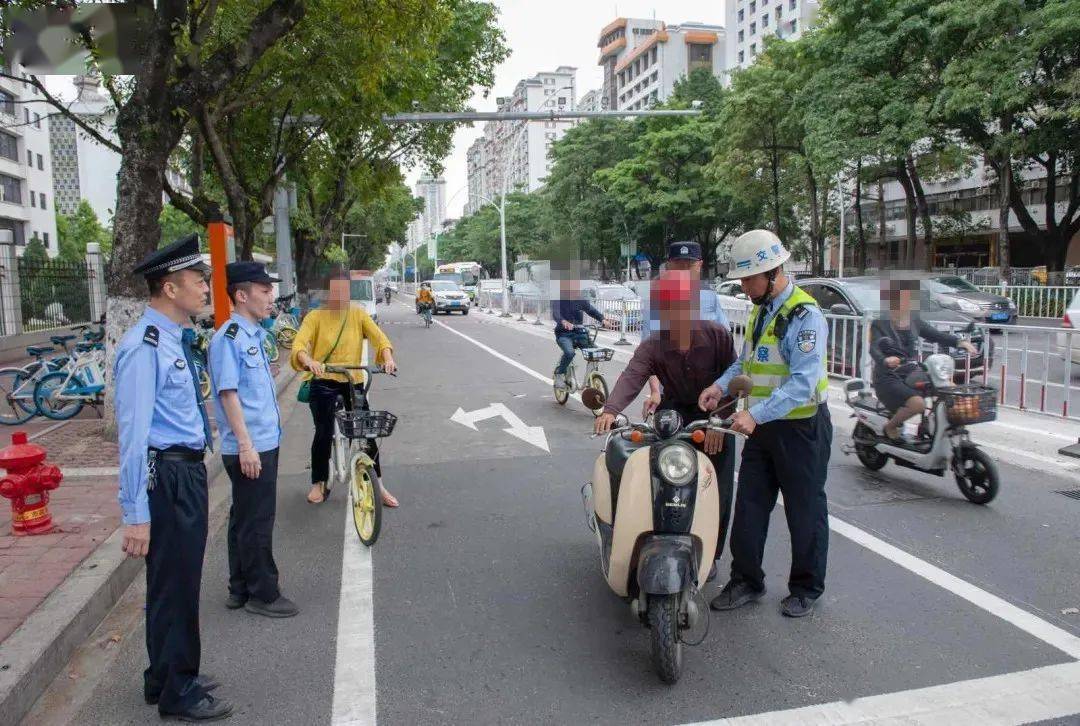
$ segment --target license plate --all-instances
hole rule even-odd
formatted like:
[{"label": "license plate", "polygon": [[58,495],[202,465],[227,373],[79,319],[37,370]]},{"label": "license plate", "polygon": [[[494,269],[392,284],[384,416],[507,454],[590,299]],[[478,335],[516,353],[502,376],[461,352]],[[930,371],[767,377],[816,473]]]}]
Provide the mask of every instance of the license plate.
[{"label": "license plate", "polygon": [[992,321],[1005,321],[1009,319],[1009,314],[1004,312],[995,312],[990,314],[989,319]]},{"label": "license plate", "polygon": [[451,301],[451,305],[456,307],[461,305],[461,302],[459,301]]}]

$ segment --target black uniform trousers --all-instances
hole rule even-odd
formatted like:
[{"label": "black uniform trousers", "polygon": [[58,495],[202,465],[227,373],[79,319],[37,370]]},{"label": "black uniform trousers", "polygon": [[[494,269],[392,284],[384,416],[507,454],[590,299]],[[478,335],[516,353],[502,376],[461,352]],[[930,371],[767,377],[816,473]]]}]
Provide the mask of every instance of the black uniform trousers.
[{"label": "black uniform trousers", "polygon": [[[732,496],[734,488],[734,480],[736,453],[735,435],[725,433],[722,451],[712,456],[706,454],[713,466],[718,478],[720,509],[719,529],[714,561],[721,558],[728,532],[731,515]],[[685,424],[700,419],[704,414],[695,406],[680,406],[672,402],[666,402],[662,400],[657,410],[672,409],[679,413]],[[694,444],[696,448],[704,453],[704,446]]]},{"label": "black uniform trousers", "polygon": [[788,589],[792,595],[816,598],[824,591],[828,545],[828,524],[825,486],[833,432],[831,419],[826,405],[819,405],[817,414],[805,419],[784,419],[758,425],[743,448],[731,538],[732,564],[732,580],[745,582],[759,590],[764,589],[763,555],[771,513],[776,503],[778,492],[783,492],[785,513],[791,538],[792,558]]},{"label": "black uniform trousers", "polygon": [[189,452],[193,460],[174,460],[157,452],[152,485],[148,482],[148,496],[151,521],[149,550],[146,559],[146,640],[150,666],[144,671],[144,688],[147,695],[159,694],[159,711],[164,714],[180,712],[200,701],[206,693],[194,682],[200,667],[199,598],[208,524],[207,473],[200,454],[174,446],[168,452]]},{"label": "black uniform trousers", "polygon": [[[348,383],[327,379],[315,379],[311,383],[309,405],[313,419],[315,431],[311,447],[311,471],[312,483],[327,482],[329,478],[329,462],[333,438],[334,414],[336,403],[340,396],[344,401],[347,408],[349,404]],[[354,395],[358,406],[361,410],[369,408],[366,399],[358,386]],[[382,473],[377,447],[374,456],[376,474],[381,477]]]},{"label": "black uniform trousers", "polygon": [[272,551],[272,538],[276,512],[276,490],[279,448],[259,453],[262,469],[256,479],[247,478],[242,472],[239,455],[222,455],[224,466],[231,481],[232,503],[230,509],[228,529],[229,590],[231,594],[268,603],[274,602],[280,595],[278,584],[278,572]]}]

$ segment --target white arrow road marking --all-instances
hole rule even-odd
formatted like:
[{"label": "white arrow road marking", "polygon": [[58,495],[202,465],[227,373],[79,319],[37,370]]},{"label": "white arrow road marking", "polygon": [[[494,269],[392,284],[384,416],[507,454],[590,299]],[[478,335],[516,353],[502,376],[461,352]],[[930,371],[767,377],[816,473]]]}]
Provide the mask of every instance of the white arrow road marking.
[{"label": "white arrow road marking", "polygon": [[503,431],[530,444],[550,453],[543,427],[539,426],[528,426],[504,404],[498,403],[492,403],[486,408],[468,412],[459,407],[450,419],[478,432],[476,423],[491,418],[501,417],[511,426]]}]

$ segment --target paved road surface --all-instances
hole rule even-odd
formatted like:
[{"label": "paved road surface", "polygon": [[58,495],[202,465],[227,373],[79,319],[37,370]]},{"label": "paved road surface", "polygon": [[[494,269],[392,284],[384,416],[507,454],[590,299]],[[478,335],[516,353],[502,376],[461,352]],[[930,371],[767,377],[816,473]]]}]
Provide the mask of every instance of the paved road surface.
[{"label": "paved road surface", "polygon": [[[874,475],[834,447],[828,488],[833,522],[827,591],[814,617],[794,622],[778,615],[789,559],[783,511],[776,510],[766,555],[769,593],[761,603],[733,613],[714,613],[705,643],[685,653],[685,676],[674,688],[661,685],[650,668],[648,636],[600,577],[594,536],[585,527],[579,492],[601,445],[587,436],[592,417],[576,401],[558,407],[545,380],[557,355],[547,327],[515,329],[482,314],[440,318],[427,330],[405,305],[380,312],[403,371],[397,379],[377,378],[372,401],[400,415],[398,428],[382,449],[387,482],[403,507],[386,515],[382,537],[370,552],[356,542],[340,490],[322,507],[306,504],[310,412],[288,402],[275,545],[285,592],[303,608],[300,617],[276,622],[224,608],[226,573],[223,532],[214,533],[201,592],[205,671],[215,674],[238,709],[232,724],[385,724],[684,723],[830,704],[829,709],[867,708],[870,717],[917,711],[958,723],[1076,723],[1080,713],[1080,616],[1061,613],[1080,604],[1076,554],[1080,549],[1080,501],[1054,492],[1080,488],[1076,479],[1037,475],[1002,460],[1003,492],[990,507],[963,501],[953,482],[889,467]],[[137,584],[128,595],[127,630],[118,630],[122,642],[85,671],[84,701],[68,708],[71,724],[142,724],[156,717],[141,701],[140,673],[145,661]],[[482,420],[475,431],[449,419],[460,409],[472,411],[501,403],[530,426],[542,426],[550,452],[506,433],[503,420]],[[840,408],[834,410],[838,444],[849,425]],[[824,710],[791,716],[791,723],[812,723]],[[622,353],[607,368],[612,381],[626,359]],[[48,723],[49,709],[39,709],[37,723]]]}]

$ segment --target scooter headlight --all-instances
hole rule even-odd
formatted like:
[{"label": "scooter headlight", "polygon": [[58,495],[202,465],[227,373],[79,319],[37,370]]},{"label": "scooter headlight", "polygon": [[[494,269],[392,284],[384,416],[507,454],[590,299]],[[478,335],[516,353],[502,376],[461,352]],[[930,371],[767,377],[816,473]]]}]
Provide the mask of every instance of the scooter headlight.
[{"label": "scooter headlight", "polygon": [[678,486],[684,486],[692,480],[696,473],[696,458],[693,451],[689,447],[679,444],[673,444],[665,447],[658,456],[657,465],[661,476],[669,483]]}]

